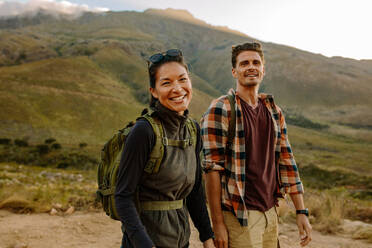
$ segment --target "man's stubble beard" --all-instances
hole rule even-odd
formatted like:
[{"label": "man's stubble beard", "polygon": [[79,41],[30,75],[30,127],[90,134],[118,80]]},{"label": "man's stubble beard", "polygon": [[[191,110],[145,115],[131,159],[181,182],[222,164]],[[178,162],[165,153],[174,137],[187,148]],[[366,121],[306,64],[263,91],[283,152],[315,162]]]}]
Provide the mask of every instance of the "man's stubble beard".
[{"label": "man's stubble beard", "polygon": [[243,81],[245,82],[239,82],[240,85],[244,87],[254,87],[258,85],[260,83],[256,82],[249,82]]}]

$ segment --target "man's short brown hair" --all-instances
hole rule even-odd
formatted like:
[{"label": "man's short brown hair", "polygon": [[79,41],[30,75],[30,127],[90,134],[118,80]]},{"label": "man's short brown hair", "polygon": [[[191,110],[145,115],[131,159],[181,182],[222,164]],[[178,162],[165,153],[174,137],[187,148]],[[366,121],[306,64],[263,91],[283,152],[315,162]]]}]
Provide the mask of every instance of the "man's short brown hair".
[{"label": "man's short brown hair", "polygon": [[255,42],[249,42],[243,44],[232,46],[232,56],[231,60],[233,69],[234,67],[235,69],[237,60],[236,62],[237,57],[241,52],[246,51],[255,51],[259,54],[261,58],[263,63],[264,63],[264,56],[261,43]]}]

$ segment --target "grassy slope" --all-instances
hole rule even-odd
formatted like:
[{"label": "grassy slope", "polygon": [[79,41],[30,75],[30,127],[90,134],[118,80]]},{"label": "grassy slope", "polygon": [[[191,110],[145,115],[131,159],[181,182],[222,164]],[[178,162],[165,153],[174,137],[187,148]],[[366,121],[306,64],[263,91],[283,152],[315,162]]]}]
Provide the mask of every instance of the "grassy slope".
[{"label": "grassy slope", "polygon": [[[1,30],[0,44],[12,52],[13,59],[1,52],[1,59],[14,62],[23,48],[27,57],[21,62],[26,64],[0,68],[1,127],[0,136],[17,137],[28,136],[32,139],[43,139],[53,136],[63,143],[76,143],[84,141],[93,144],[101,144],[117,129],[122,127],[126,121],[135,118],[143,107],[148,95],[147,86],[146,57],[156,51],[177,47],[182,49],[191,68],[194,90],[194,95],[191,107],[191,115],[198,120],[213,98],[235,85],[231,77],[230,53],[231,45],[249,40],[250,37],[214,29],[208,26],[185,22],[149,13],[127,12],[117,12],[104,15],[88,14],[74,21],[54,21],[12,30]],[[330,58],[270,43],[264,43],[267,73],[263,85],[266,91],[278,96],[277,101],[282,107],[303,113],[308,117],[324,122],[351,123],[370,125],[372,116],[367,110],[371,107],[370,94],[372,90],[370,61],[358,61],[341,58]],[[320,132],[293,127],[293,141],[299,162],[304,165],[311,163],[319,164],[325,167],[342,167],[354,170],[353,166],[360,168],[360,172],[366,172],[371,159],[368,155],[372,135],[369,130],[348,128],[331,123],[330,131]],[[353,139],[343,138],[334,134],[356,137]],[[48,57],[40,49],[47,51]],[[367,142],[360,145],[360,140]]]},{"label": "grassy slope", "polygon": [[[2,136],[18,137],[27,136],[34,138],[43,139],[54,136],[64,143],[76,143],[84,141],[90,143],[100,142],[110,136],[113,130],[120,127],[138,113],[143,106],[135,100],[131,93],[131,89],[121,84],[102,72],[99,67],[86,57],[71,58],[46,60],[0,69],[0,79],[2,83],[0,87],[1,113]],[[17,128],[8,128],[14,124]]]},{"label": "grassy slope", "polygon": [[294,150],[295,157],[300,166],[306,166],[310,164],[316,165],[324,169],[340,169],[353,172],[362,175],[372,176],[371,166],[372,162],[372,155],[370,152],[372,149],[372,142],[363,141],[349,137],[337,135],[323,131],[317,131],[293,126],[289,126],[289,138]]}]

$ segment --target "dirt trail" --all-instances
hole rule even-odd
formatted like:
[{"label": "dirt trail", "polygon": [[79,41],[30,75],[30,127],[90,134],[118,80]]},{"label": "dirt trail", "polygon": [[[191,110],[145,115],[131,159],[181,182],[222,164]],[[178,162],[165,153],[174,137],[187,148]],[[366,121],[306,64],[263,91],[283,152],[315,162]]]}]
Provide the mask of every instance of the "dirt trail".
[{"label": "dirt trail", "polygon": [[[69,216],[51,216],[48,214],[42,214],[20,215],[1,210],[0,213],[0,248],[65,248],[119,248],[121,239],[120,223],[116,221],[111,220],[103,212],[77,212]],[[312,243],[307,247],[312,248],[366,248],[371,246],[366,243],[353,240],[349,238],[337,236],[326,236],[314,231]],[[280,239],[282,248],[290,248],[299,247],[297,230],[295,224],[282,224],[280,227]],[[190,248],[201,248],[202,246],[198,239],[198,233],[194,228],[192,235]]]}]

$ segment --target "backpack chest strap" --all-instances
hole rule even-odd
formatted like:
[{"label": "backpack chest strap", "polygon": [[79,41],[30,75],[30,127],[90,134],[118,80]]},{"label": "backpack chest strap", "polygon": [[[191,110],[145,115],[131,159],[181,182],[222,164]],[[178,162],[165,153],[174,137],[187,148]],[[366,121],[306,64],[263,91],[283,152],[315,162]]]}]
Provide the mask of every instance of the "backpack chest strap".
[{"label": "backpack chest strap", "polygon": [[189,146],[192,146],[193,144],[193,140],[189,138],[189,139],[182,140],[178,140],[168,139],[167,137],[163,137],[162,140],[163,145],[166,146],[170,146],[179,147],[184,149]]}]

